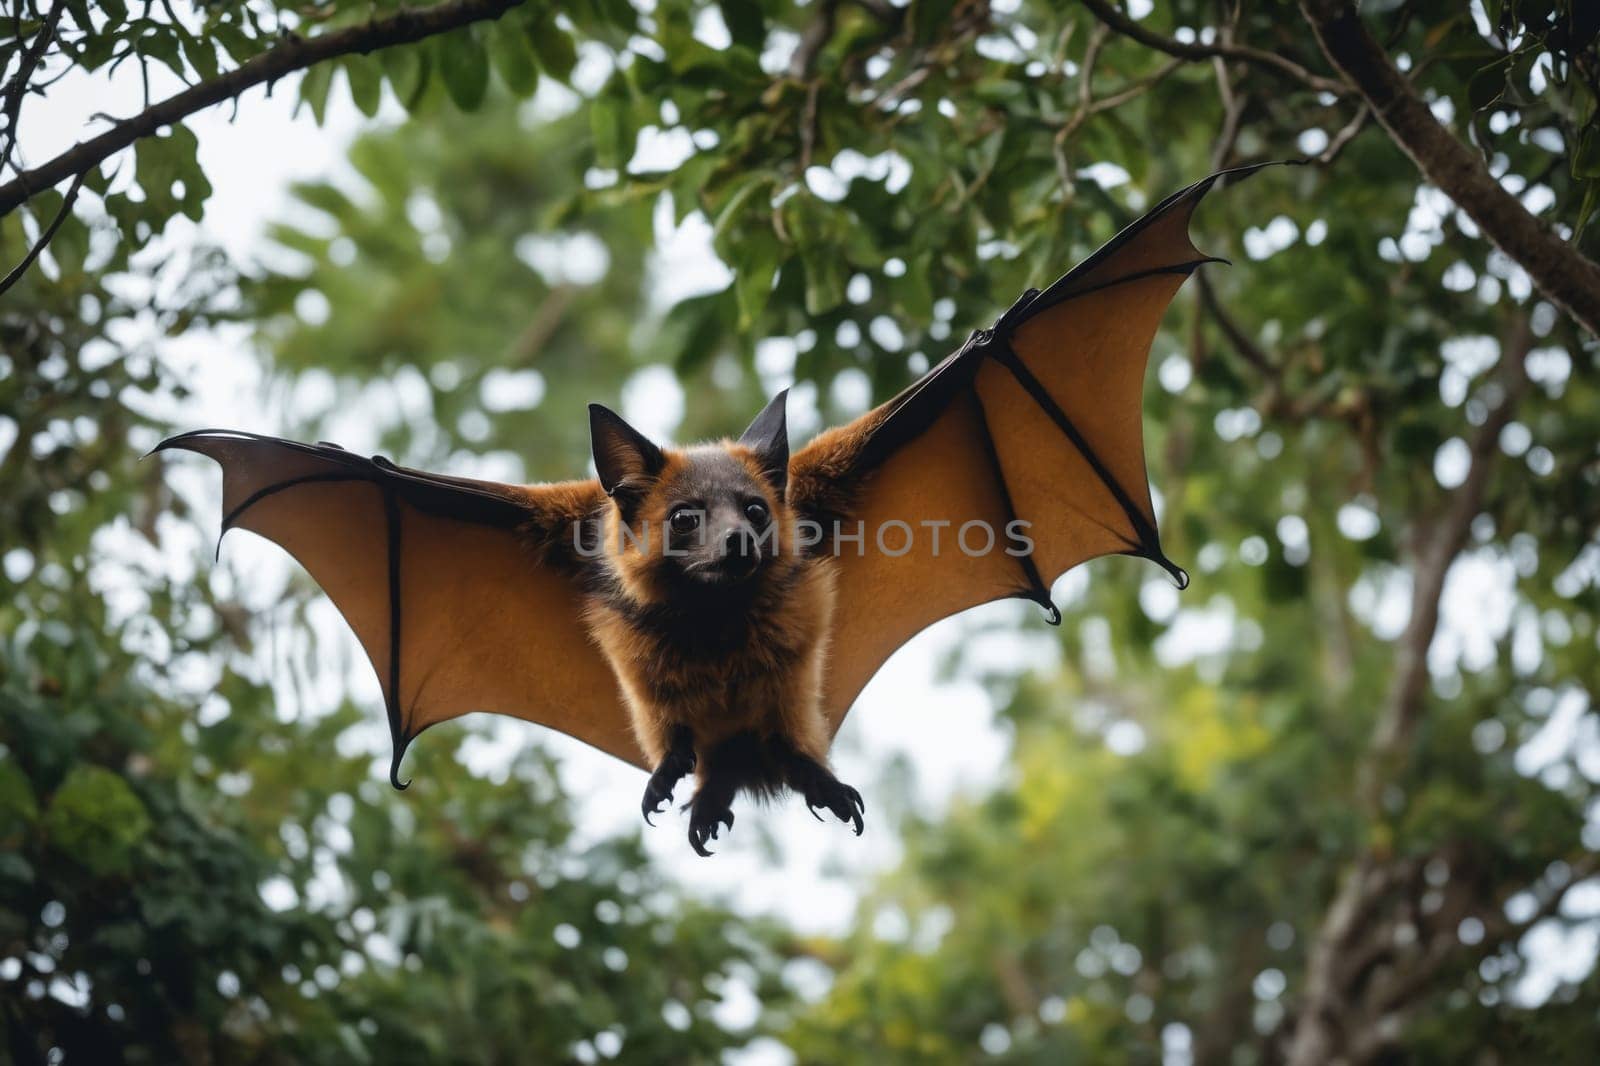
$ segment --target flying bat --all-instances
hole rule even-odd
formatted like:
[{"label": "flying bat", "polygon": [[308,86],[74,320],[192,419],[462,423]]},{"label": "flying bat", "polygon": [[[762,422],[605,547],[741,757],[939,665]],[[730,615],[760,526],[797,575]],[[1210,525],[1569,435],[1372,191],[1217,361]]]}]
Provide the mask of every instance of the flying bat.
[{"label": "flying bat", "polygon": [[589,407],[596,479],[521,486],[430,474],[339,449],[232,431],[200,430],[166,439],[156,450],[182,448],[212,457],[223,467],[223,531],[242,526],[280,544],[309,571],[347,620],[377,671],[393,739],[392,784],[407,746],[424,729],[475,710],[511,715],[559,730],[650,772],[641,808],[647,819],[669,801],[682,777],[695,775],[688,836],[697,853],[732,823],[735,796],[799,792],[813,812],[826,811],[862,832],[863,800],[828,769],[829,746],[857,695],[894,651],[934,621],[1003,597],[1032,599],[1059,621],[1049,586],[1074,565],[1111,553],[1151,559],[1185,586],[1188,576],[1163,554],[1149,490],[1142,439],[1141,396],[1150,346],[1164,312],[1186,276],[1208,261],[1187,234],[1193,209],[1219,178],[1253,173],[1255,166],[1215,174],[1165,199],[1048,288],[1031,291],[895,398],[791,453],[781,392],[739,438],[679,449],[657,445],[604,406]]}]

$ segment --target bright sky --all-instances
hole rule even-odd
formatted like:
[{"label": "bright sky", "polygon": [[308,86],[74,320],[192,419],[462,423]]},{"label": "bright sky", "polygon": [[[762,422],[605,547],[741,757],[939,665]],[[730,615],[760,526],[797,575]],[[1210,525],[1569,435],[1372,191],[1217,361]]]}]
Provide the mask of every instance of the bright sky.
[{"label": "bright sky", "polygon": [[[1008,602],[935,627],[902,650],[864,692],[838,740],[835,767],[867,797],[867,832],[859,839],[838,823],[817,824],[797,800],[768,811],[740,810],[737,830],[716,845],[717,858],[702,860],[687,848],[684,815],[666,814],[645,836],[651,857],[693,891],[721,896],[746,912],[777,912],[804,931],[842,932],[871,873],[892,866],[900,854],[875,782],[896,758],[914,769],[916,803],[936,810],[964,789],[985,790],[1004,769],[1007,742],[984,692],[972,682],[936,680],[936,670],[948,651],[985,621],[1013,622],[1034,608]],[[281,82],[270,99],[252,91],[231,123],[227,107],[213,109],[191,120],[214,191],[198,226],[178,219],[161,244],[170,249],[214,241],[245,261],[263,254],[262,227],[290,212],[286,188],[297,179],[346,175],[345,147],[364,121],[341,91],[334,94],[325,127],[293,114],[294,84]],[[262,402],[261,371],[242,330],[225,329],[156,339],[161,355],[195,390],[190,400],[163,410],[178,427],[216,426],[274,432],[282,411]],[[517,745],[537,740],[560,751],[581,835],[590,840],[637,826],[643,774],[577,743],[512,720],[496,720],[489,739],[469,744],[471,765],[494,775]],[[1516,621],[1508,563],[1479,552],[1453,570],[1444,600],[1445,629],[1429,660],[1441,677],[1483,659]],[[35,165],[84,135],[84,117],[98,110],[124,115],[134,110],[137,79],[124,76],[115,85],[69,76],[44,101],[30,100],[23,122],[25,158]],[[1163,575],[1154,573],[1140,601],[1153,618],[1173,623],[1160,650],[1167,661],[1183,661],[1223,651],[1235,630],[1230,606],[1206,599],[1201,579],[1180,604]],[[1594,922],[1569,932],[1547,922],[1530,934],[1528,946],[1542,962],[1525,978],[1525,999],[1535,1003],[1548,995],[1558,973],[1570,979],[1586,971],[1600,945]],[[214,580],[233,588],[244,603],[268,611],[289,572],[282,553],[249,534],[234,535]],[[1594,716],[1582,701],[1563,708],[1518,754],[1525,773],[1543,773],[1576,745],[1600,752]],[[375,680],[350,634],[330,608],[318,615],[319,655],[339,657],[373,715],[372,750],[386,766],[387,739]],[[727,274],[711,253],[705,223],[693,219],[667,240],[658,270],[677,285],[716,284]],[[671,429],[686,399],[667,373],[644,376],[625,393],[626,415],[653,429]],[[1358,615],[1378,633],[1398,633],[1409,610],[1409,586],[1402,580],[1365,583],[1351,598]],[[1053,661],[1055,643],[1017,637],[1014,626],[1008,639],[979,639],[986,663],[1023,666]],[[173,520],[162,524],[165,564],[174,572],[205,581],[193,568],[198,533]],[[278,683],[283,714],[316,713],[338,690],[337,680],[308,692],[277,676],[271,660],[262,669]],[[183,492],[215,499],[216,475],[210,464],[178,459],[167,475]],[[97,565],[97,581],[109,600],[135,612],[141,600],[126,572]],[[1355,503],[1339,523],[1348,536],[1372,536],[1378,517]],[[747,1023],[757,1009],[748,992],[735,992],[725,1006],[729,1023]],[[1186,367],[1155,356],[1162,384],[1176,392],[1188,381]],[[102,542],[107,554],[148,555],[132,535],[114,534]],[[1080,570],[1057,585],[1057,603],[1070,601],[1087,579]],[[203,694],[210,682],[201,670],[179,680]],[[1107,741],[1135,751],[1142,738],[1125,733]],[[565,418],[577,414],[539,409],[528,417]],[[1297,531],[1280,526],[1275,533],[1288,545]],[[156,78],[156,96],[174,87]],[[782,1057],[765,1047],[762,1061]],[[430,733],[418,745],[445,739]]]}]

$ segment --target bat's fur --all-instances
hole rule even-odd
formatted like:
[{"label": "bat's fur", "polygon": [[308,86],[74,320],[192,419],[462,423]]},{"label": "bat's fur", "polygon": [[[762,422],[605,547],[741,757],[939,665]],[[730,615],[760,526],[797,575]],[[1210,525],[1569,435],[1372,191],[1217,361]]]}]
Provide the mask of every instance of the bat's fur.
[{"label": "bat's fur", "polygon": [[[739,792],[766,799],[792,788],[813,808],[827,810],[862,831],[860,793],[837,780],[826,765],[831,735],[821,704],[828,635],[835,598],[835,574],[828,552],[802,550],[797,518],[842,513],[851,502],[819,487],[836,482],[826,472],[851,460],[860,440],[827,433],[790,462],[780,396],[742,438],[679,450],[659,448],[602,407],[593,414],[594,449],[601,480],[542,487],[525,528],[546,558],[576,570],[586,591],[584,621],[618,677],[638,743],[654,768],[641,806],[647,819],[671,799],[674,783],[692,771],[699,785],[690,805],[690,841],[698,852],[732,820],[731,802]],[[682,508],[702,515],[696,535],[676,532],[673,515]],[[745,536],[756,537],[754,560],[734,547]],[[602,539],[573,540],[575,522]]]}]

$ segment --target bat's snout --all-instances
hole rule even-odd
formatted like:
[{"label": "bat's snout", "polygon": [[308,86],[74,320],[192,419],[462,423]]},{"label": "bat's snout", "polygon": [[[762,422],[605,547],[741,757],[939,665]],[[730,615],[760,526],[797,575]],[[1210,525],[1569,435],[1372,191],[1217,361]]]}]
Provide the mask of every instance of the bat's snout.
[{"label": "bat's snout", "polygon": [[753,573],[762,561],[761,548],[752,530],[741,527],[727,531],[723,536],[720,546],[719,555],[724,572],[733,577],[745,577]]}]

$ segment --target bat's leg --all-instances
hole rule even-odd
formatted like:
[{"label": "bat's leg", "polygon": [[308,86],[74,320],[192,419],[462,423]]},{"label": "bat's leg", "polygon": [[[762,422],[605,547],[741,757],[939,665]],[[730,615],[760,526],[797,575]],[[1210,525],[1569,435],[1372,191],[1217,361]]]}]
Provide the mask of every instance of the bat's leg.
[{"label": "bat's leg", "polygon": [[644,820],[652,826],[651,816],[661,811],[671,800],[675,786],[681,778],[693,771],[696,761],[692,733],[687,727],[679,725],[672,730],[670,748],[650,777],[645,790],[641,806]]},{"label": "bat's leg", "polygon": [[782,739],[776,739],[771,742],[772,749],[782,765],[786,781],[793,790],[800,793],[813,814],[819,809],[828,810],[845,823],[852,824],[855,834],[859,836],[863,831],[864,802],[856,789],[839,781],[828,768]]}]

